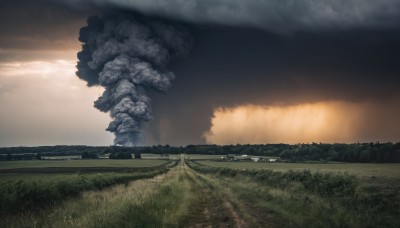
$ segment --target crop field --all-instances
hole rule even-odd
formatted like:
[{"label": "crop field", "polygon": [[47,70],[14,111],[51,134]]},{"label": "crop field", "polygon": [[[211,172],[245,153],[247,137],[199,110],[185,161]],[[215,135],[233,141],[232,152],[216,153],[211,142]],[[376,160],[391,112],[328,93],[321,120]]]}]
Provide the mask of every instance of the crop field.
[{"label": "crop field", "polygon": [[38,168],[61,167],[148,167],[161,165],[166,163],[168,161],[162,160],[156,160],[134,159],[125,160],[107,159],[89,159],[87,160],[39,160],[17,161],[8,161],[0,162],[0,170],[10,169],[29,168]]},{"label": "crop field", "polygon": [[[62,173],[20,173],[16,172],[0,173],[0,227],[238,227],[400,227],[400,188],[398,172],[399,164],[316,164],[286,163],[227,162],[203,160],[201,155],[194,155],[195,159],[188,159],[187,155],[174,155],[179,161],[156,160],[157,155],[151,155],[155,158],[148,160],[90,160],[18,162],[12,165],[8,162],[0,163],[2,170],[33,169],[49,169],[53,163],[66,168],[74,168],[76,172]],[[99,169],[94,172],[79,172],[85,162],[93,168],[104,166],[118,170],[121,166],[137,168],[113,172]],[[215,155],[206,157],[214,159]]]},{"label": "crop field", "polygon": [[164,156],[159,154],[143,153],[141,155],[143,160],[144,159],[149,159],[166,160],[180,160],[180,155],[172,155],[174,154]]},{"label": "crop field", "polygon": [[[235,162],[197,161],[187,163],[195,171],[211,178],[225,188],[224,192],[231,194],[232,202],[242,214],[243,218],[251,219],[247,223],[255,222],[256,226],[260,226],[260,214],[271,218],[261,222],[270,226],[331,227],[364,227],[368,226],[375,227],[398,227],[400,223],[400,176],[398,175],[400,164],[323,164],[277,163]],[[375,171],[380,171],[378,175],[369,175]]]},{"label": "crop field", "polygon": [[283,163],[277,162],[273,163],[265,162],[231,162],[209,161],[201,161],[200,164],[215,167],[219,167],[235,169],[270,169],[276,171],[286,171],[291,170],[295,171],[308,170],[315,172],[344,172],[361,177],[379,177],[396,178],[400,178],[400,163],[379,163],[333,163],[319,164],[307,163]]},{"label": "crop field", "polygon": [[219,160],[224,156],[218,155],[211,155],[195,154],[186,154],[185,157],[185,159],[192,160]]}]

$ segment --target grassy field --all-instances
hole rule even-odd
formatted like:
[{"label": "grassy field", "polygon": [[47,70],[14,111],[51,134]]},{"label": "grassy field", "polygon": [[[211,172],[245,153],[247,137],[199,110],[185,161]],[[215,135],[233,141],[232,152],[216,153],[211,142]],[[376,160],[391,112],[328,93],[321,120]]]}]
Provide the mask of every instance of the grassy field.
[{"label": "grassy field", "polygon": [[219,185],[213,179],[197,173],[190,169],[183,162],[165,175],[159,175],[153,178],[139,180],[123,185],[118,185],[99,191],[84,191],[79,198],[73,198],[62,202],[49,209],[45,209],[30,213],[5,215],[0,222],[0,227],[27,227],[31,226],[44,227],[159,227],[192,227],[223,226],[232,227],[236,224],[244,224],[239,215],[226,197]]},{"label": "grassy field", "polygon": [[126,184],[134,180],[145,178],[149,178],[162,173],[162,170],[133,173],[110,173],[63,175],[54,175],[43,178],[44,176],[29,178],[17,178],[10,180],[0,180],[0,190],[1,194],[0,201],[0,214],[15,213],[23,213],[28,211],[35,210],[50,206],[69,198],[78,196],[81,192],[89,190],[100,190],[113,185],[122,183]]},{"label": "grassy field", "polygon": [[[367,178],[363,175],[359,176],[335,172],[321,172],[305,170],[299,170],[295,171],[286,169],[278,171],[269,169],[248,169],[204,166],[205,161],[196,163],[189,163],[192,168],[201,173],[210,177],[226,188],[223,192],[230,193],[235,204],[244,217],[249,216],[254,220],[259,222],[260,210],[265,216],[269,216],[280,225],[271,226],[319,227],[400,227],[400,185],[398,176],[393,176],[393,172],[389,172],[388,178]],[[246,166],[250,167],[251,163]]]},{"label": "grassy field", "polygon": [[107,159],[90,159],[86,160],[39,160],[17,161],[4,161],[0,162],[0,169],[28,168],[36,168],[59,167],[148,167],[161,165],[166,163],[169,161],[161,160],[156,160],[134,159],[125,160]]},{"label": "grassy field", "polygon": [[[25,213],[28,211],[50,206],[69,198],[78,196],[81,192],[91,190],[100,190],[113,185],[122,183],[127,184],[131,181],[144,178],[150,178],[163,173],[173,164],[169,162],[157,160],[106,160],[98,159],[96,160],[73,160],[51,161],[20,161],[2,162],[3,164],[0,175],[0,210],[1,214],[14,213]],[[124,166],[129,167],[134,167],[134,169],[120,169]],[[103,165],[111,168],[101,168]],[[106,172],[113,170],[117,172]],[[85,174],[80,172],[85,170]],[[93,172],[87,173],[88,170]],[[7,167],[10,169],[3,168]]]},{"label": "grassy field", "polygon": [[[156,169],[141,172],[105,173],[45,174],[0,174],[0,196],[2,208],[0,227],[228,227],[400,227],[400,188],[398,172],[398,164],[309,164],[236,162],[197,161],[189,160],[183,155],[173,157],[182,160],[168,172],[157,165],[167,161],[150,160]],[[111,160],[111,162],[126,162],[133,165],[138,160]],[[39,207],[47,202],[47,206]]]},{"label": "grassy field", "polygon": [[[71,173],[51,174],[49,173],[45,174],[41,174],[33,173],[35,174],[29,173],[22,173],[24,174],[18,173],[0,173],[0,184],[3,184],[4,182],[13,181],[38,180],[45,180],[43,179],[50,180],[54,180],[66,178],[77,175],[76,173]],[[92,175],[97,175],[97,173],[93,173],[89,174],[84,175],[89,177]]]},{"label": "grassy field", "polygon": [[195,154],[186,154],[185,157],[185,159],[190,160],[219,160],[223,157],[225,156],[219,155],[211,155]]},{"label": "grassy field", "polygon": [[222,167],[236,169],[269,169],[277,171],[286,171],[291,170],[296,171],[305,170],[309,170],[313,172],[319,171],[320,172],[344,172],[361,177],[379,177],[400,178],[400,164],[398,163],[375,164],[371,163],[333,163],[321,164],[299,163],[277,163],[235,162],[204,161],[201,161],[200,163],[208,166],[217,167]]},{"label": "grassy field", "polygon": [[166,156],[162,156],[159,154],[143,153],[141,155],[143,160],[144,159],[151,159],[168,160],[180,160],[180,154],[173,154]]},{"label": "grassy field", "polygon": [[44,160],[46,159],[53,160],[51,159],[56,160],[60,160],[75,159],[81,159],[81,155],[72,155],[68,156],[44,156],[40,157]]}]

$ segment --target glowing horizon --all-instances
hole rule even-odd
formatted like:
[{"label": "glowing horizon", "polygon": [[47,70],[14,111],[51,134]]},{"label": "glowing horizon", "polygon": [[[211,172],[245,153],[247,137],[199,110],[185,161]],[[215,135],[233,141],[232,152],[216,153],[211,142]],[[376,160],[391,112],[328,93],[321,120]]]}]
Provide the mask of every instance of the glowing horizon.
[{"label": "glowing horizon", "polygon": [[[214,110],[214,115],[211,121],[211,129],[203,135],[207,143],[218,144],[248,144],[283,143],[293,144],[317,142],[334,143],[350,143],[360,141],[375,141],[374,138],[380,136],[372,136],[365,137],[360,134],[364,131],[373,131],[364,126],[368,121],[368,115],[371,111],[371,104],[367,103],[354,103],[338,101],[328,101],[330,102],[309,103],[286,106],[279,105],[275,106],[245,105],[228,108],[221,107]],[[396,125],[392,127],[396,130]]]},{"label": "glowing horizon", "polygon": [[0,122],[0,128],[7,130],[0,133],[0,146],[26,146],[72,144],[107,145],[111,144],[111,135],[103,132],[109,119],[108,115],[98,112],[92,108],[93,101],[104,89],[97,87],[87,89],[84,82],[75,77],[75,70],[76,60],[69,58],[61,59],[55,58],[46,60],[20,61],[11,61],[0,64],[0,102],[3,107],[0,111],[3,121]]}]

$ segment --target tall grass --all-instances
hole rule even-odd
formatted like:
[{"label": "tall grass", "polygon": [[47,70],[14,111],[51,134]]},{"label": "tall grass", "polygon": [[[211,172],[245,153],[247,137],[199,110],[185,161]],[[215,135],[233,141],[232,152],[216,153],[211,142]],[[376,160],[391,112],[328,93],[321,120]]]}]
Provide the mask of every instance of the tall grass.
[{"label": "tall grass", "polygon": [[121,159],[122,160],[114,159],[83,159],[81,160],[35,160],[13,161],[2,161],[0,164],[0,170],[12,169],[29,168],[44,168],[55,167],[59,168],[66,167],[77,167],[75,168],[84,167],[116,167],[139,168],[161,166],[169,162],[170,161],[165,160],[151,159],[153,160],[145,159],[131,159],[127,160]]},{"label": "tall grass", "polygon": [[288,172],[281,172],[269,170],[241,170],[218,167],[211,167],[192,162],[188,165],[197,171],[204,173],[214,173],[222,176],[233,177],[240,175],[252,177],[252,179],[269,186],[284,189],[290,184],[294,182],[299,182],[307,190],[318,194],[322,196],[335,197],[352,197],[358,184],[357,177],[346,174],[340,174],[313,172],[308,170],[296,171],[289,170]]},{"label": "tall grass", "polygon": [[81,192],[91,190],[100,190],[115,184],[126,184],[134,180],[145,178],[150,178],[166,172],[165,168],[156,171],[133,173],[110,173],[84,174],[64,175],[42,179],[29,179],[11,180],[4,182],[0,185],[0,214],[17,213],[36,210],[53,205],[70,197],[78,196]]},{"label": "tall grass", "polygon": [[0,220],[0,227],[99,227],[178,227],[182,222],[182,216],[186,213],[188,205],[187,203],[189,184],[180,167],[176,167],[167,173],[161,174],[149,179],[142,179],[131,182],[127,184],[116,185],[99,191],[95,190],[82,192],[79,197],[70,198],[59,203],[50,208],[45,208],[37,213],[27,213],[15,215],[9,214]]},{"label": "tall grass", "polygon": [[199,172],[212,175],[224,185],[229,186],[228,190],[233,192],[243,205],[248,205],[249,210],[263,210],[277,214],[286,220],[290,226],[314,226],[319,227],[323,226],[338,227],[400,227],[400,196],[398,187],[385,185],[373,185],[354,176],[341,173],[324,173],[305,171],[296,171],[280,172],[268,170],[242,170],[211,167],[191,162],[190,167]]},{"label": "tall grass", "polygon": [[[302,227],[400,227],[400,198],[398,188],[380,185],[366,184],[364,180],[345,174],[329,174],[304,171],[276,172],[268,170],[237,170],[204,166],[194,163],[189,163],[191,169],[186,167],[182,161],[179,166],[172,168],[168,173],[140,173],[156,176],[132,181],[124,179],[135,173],[97,175],[93,174],[77,175],[65,175],[65,178],[43,180],[30,180],[34,185],[28,185],[22,193],[27,194],[27,189],[34,189],[47,184],[49,189],[64,196],[74,191],[74,184],[79,183],[87,188],[78,193],[79,197],[60,198],[50,202],[51,207],[40,208],[35,212],[35,206],[26,206],[24,213],[6,214],[0,218],[0,227],[188,227],[189,225],[202,226],[209,224],[216,226],[233,225],[242,220],[251,227],[277,226]],[[119,175],[121,184],[105,188]],[[16,185],[11,185],[14,190],[19,186],[18,181],[10,181]],[[1,201],[1,208],[8,202]],[[42,197],[45,195],[33,194]],[[27,195],[27,199],[33,197]],[[104,181],[109,178],[110,182]]]},{"label": "tall grass", "polygon": [[346,172],[352,175],[359,177],[367,177],[390,178],[396,178],[400,176],[400,169],[399,164],[393,163],[295,163],[271,162],[273,163],[265,162],[257,162],[247,161],[235,162],[203,160],[202,161],[198,161],[198,163],[208,166],[217,167],[223,167],[233,169],[258,169],[269,169],[271,170],[285,172],[289,170],[299,171],[302,170],[309,170],[312,172],[319,171],[324,173],[341,172]]},{"label": "tall grass", "polygon": [[123,203],[120,211],[116,215],[109,218],[108,220],[102,221],[95,220],[95,227],[177,227],[182,223],[181,219],[186,210],[184,210],[185,200],[189,187],[186,181],[179,182],[175,181],[164,185],[158,186],[154,193],[142,200],[136,203],[128,202]]}]

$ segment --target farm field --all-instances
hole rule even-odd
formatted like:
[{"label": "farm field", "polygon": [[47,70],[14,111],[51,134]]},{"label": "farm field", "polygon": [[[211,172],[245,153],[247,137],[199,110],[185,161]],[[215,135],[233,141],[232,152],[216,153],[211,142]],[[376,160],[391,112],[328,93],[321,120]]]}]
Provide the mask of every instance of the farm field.
[{"label": "farm field", "polygon": [[159,154],[143,153],[141,155],[143,160],[144,159],[150,159],[167,160],[180,160],[180,155],[176,154],[171,154],[167,156],[163,156]]},{"label": "farm field", "polygon": [[190,160],[220,160],[222,156],[223,157],[225,156],[221,155],[211,155],[195,154],[186,154],[185,157],[185,159]]},{"label": "farm field", "polygon": [[[135,171],[119,172],[40,174],[5,173],[0,174],[1,194],[2,205],[0,227],[182,227],[333,227],[398,227],[400,223],[400,185],[396,184],[396,164],[319,164],[296,164],[298,169],[293,169],[290,163],[267,163],[200,161],[187,160],[185,155],[179,155],[180,163],[152,160],[112,160],[108,165],[130,164],[139,167],[140,162],[149,165],[151,170],[143,166]],[[367,177],[376,165],[385,171],[380,176],[385,178]],[[317,165],[314,169],[303,170],[302,166]],[[261,166],[271,165],[278,167],[272,171]],[[349,171],[358,169],[358,173],[348,171],[347,175],[342,172],[347,166]],[[333,165],[319,173],[323,167]],[[36,169],[46,168],[44,164]],[[77,160],[70,162],[81,162]]]},{"label": "farm field", "polygon": [[87,160],[39,160],[17,161],[6,161],[0,162],[0,170],[8,169],[25,168],[38,168],[61,167],[148,167],[161,165],[166,163],[169,161],[161,160],[157,160],[135,159],[124,160],[110,159],[89,159]]},{"label": "farm field", "polygon": [[313,172],[319,171],[320,172],[344,172],[361,177],[377,177],[400,178],[400,163],[355,163],[328,163],[324,164],[302,163],[282,163],[278,162],[274,163],[260,162],[234,162],[212,161],[201,161],[198,163],[205,165],[215,167],[220,167],[236,169],[270,169],[276,171],[285,171],[292,170],[294,171],[309,170]]},{"label": "farm field", "polygon": [[[262,163],[257,163],[258,169],[254,168],[256,163],[232,162],[197,161],[188,163],[192,169],[212,179],[224,188],[223,192],[231,195],[232,203],[247,221],[254,221],[257,227],[261,223],[270,226],[330,227],[398,227],[400,223],[400,179],[397,175],[398,169],[398,164],[383,164],[387,172],[381,174],[381,177],[366,177],[366,170],[370,170],[370,165],[375,168],[375,164],[346,164],[348,168],[353,165],[353,172],[342,172],[340,164],[333,164],[335,168],[331,167],[323,172],[316,172],[320,169],[304,169],[300,165],[306,166],[310,164],[297,164],[301,169],[295,170],[283,167],[293,167],[286,163],[273,163],[281,169],[269,169],[261,168]],[[262,221],[261,215],[265,216],[267,221]],[[320,164],[322,168],[327,164]]]},{"label": "farm field", "polygon": [[[219,188],[213,180],[194,171],[181,162],[180,164],[167,173],[144,179],[137,180],[124,185],[115,185],[100,191],[96,190],[83,191],[79,197],[70,198],[48,208],[44,208],[38,211],[21,214],[15,213],[5,214],[0,222],[0,227],[25,227],[29,226],[50,227],[128,227],[193,227],[213,225],[219,225],[232,226],[244,223],[239,215]],[[85,174],[86,178],[90,177]]]}]

